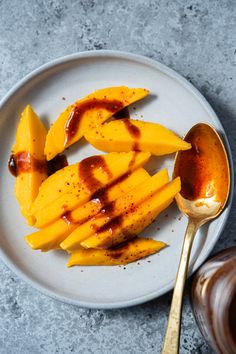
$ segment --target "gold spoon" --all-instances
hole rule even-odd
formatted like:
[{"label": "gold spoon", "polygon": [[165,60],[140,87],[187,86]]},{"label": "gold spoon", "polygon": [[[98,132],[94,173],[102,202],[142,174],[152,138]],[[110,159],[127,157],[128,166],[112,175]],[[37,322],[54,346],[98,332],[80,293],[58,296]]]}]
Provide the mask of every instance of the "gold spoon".
[{"label": "gold spoon", "polygon": [[181,192],[177,194],[176,201],[179,208],[189,219],[186,231],[177,275],[173,295],[169,317],[162,354],[175,354],[179,353],[179,347],[181,320],[183,289],[184,290],[192,244],[197,230],[205,223],[215,218],[221,213],[225,206],[228,198],[230,187],[230,171],[228,159],[226,151],[222,141],[215,129],[207,124],[199,123],[191,128],[184,140],[192,144],[192,148],[188,151],[178,152],[176,156],[173,177],[180,176],[182,187]]}]

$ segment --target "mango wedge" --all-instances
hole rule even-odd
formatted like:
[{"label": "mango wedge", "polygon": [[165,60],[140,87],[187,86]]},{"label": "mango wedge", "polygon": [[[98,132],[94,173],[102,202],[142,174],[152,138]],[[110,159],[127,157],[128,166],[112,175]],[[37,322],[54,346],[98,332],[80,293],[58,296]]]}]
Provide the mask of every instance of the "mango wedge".
[{"label": "mango wedge", "polygon": [[139,151],[149,152],[154,155],[163,155],[172,153],[181,150],[187,150],[191,148],[191,144],[184,141],[171,131],[159,124],[158,124],[135,120],[123,119],[121,120],[112,121],[99,127],[90,130],[85,133],[86,140],[97,149],[108,152],[117,151],[117,152],[134,150]]},{"label": "mango wedge", "polygon": [[165,169],[154,175],[155,176],[150,177],[133,189],[130,192],[114,201],[112,204],[108,204],[99,214],[92,219],[83,224],[79,226],[62,242],[60,246],[64,249],[70,252],[80,247],[80,243],[87,238],[95,233],[99,229],[105,226],[112,220],[120,217],[123,213],[125,216],[133,212],[135,213],[137,205],[147,200],[161,188],[168,183],[169,179],[167,170]]},{"label": "mango wedge", "polygon": [[[55,173],[47,178],[41,186],[38,195],[31,208],[32,215],[39,210],[44,208],[48,205],[53,202],[64,194],[69,192],[73,189],[77,187],[81,179],[79,174],[80,164],[85,160],[81,160],[83,161],[65,167],[59,170]],[[125,154],[115,153],[110,153],[105,155],[101,155],[101,158],[104,159],[102,163],[108,165],[116,161],[126,155]]]},{"label": "mango wedge", "polygon": [[138,260],[153,254],[157,252],[166,247],[166,244],[162,242],[149,239],[141,238],[137,238],[130,241],[126,244],[118,248],[114,249],[107,250],[97,249],[80,249],[73,251],[67,265],[69,267],[77,265],[84,266],[104,266],[125,265],[129,263],[134,262]]},{"label": "mango wedge", "polygon": [[[109,163],[109,155],[97,156],[93,156],[81,161],[76,173],[77,183],[73,184],[67,191],[47,205],[38,203],[39,198],[44,199],[45,195],[41,188],[39,194],[39,195],[35,202],[35,206],[37,203],[37,210],[31,215],[35,218],[35,222],[34,226],[39,228],[44,227],[61,217],[65,212],[70,211],[88,202],[98,190],[100,190],[110,184],[111,184],[125,174],[130,172],[144,165],[150,157],[150,153],[140,153],[131,152],[127,153],[121,153]],[[51,195],[57,188],[57,184],[51,186]]]},{"label": "mango wedge", "polygon": [[15,190],[15,194],[20,206],[21,212],[26,218],[28,222],[31,226],[32,222],[30,215],[30,208],[38,193],[40,185],[47,178],[47,166],[44,154],[44,146],[47,132],[43,124],[30,105],[27,105],[22,114],[17,129],[16,138],[16,142],[12,149],[12,154],[9,163],[10,170],[13,171],[16,177]]},{"label": "mango wedge", "polygon": [[109,223],[107,223],[105,228],[102,228],[95,234],[81,242],[81,245],[85,248],[109,248],[126,241],[132,238],[141,232],[154,221],[158,214],[168,207],[171,203],[176,194],[180,191],[181,187],[180,178],[177,178],[164,187],[150,198],[138,206],[134,211],[130,211],[127,215],[122,215],[117,218],[112,219]]},{"label": "mango wedge", "polygon": [[149,92],[148,90],[141,88],[129,88],[125,86],[118,87],[112,87],[98,90],[82,99],[79,100],[72,105],[68,106],[64,112],[62,112],[50,129],[46,138],[45,153],[47,160],[51,160],[55,156],[77,141],[83,136],[85,132],[98,125],[104,122],[114,114],[123,108],[145,97]]},{"label": "mango wedge", "polygon": [[136,186],[151,176],[143,169],[139,168],[124,179],[105,190],[105,197],[100,195],[100,199],[92,200],[82,206],[75,209],[63,218],[59,219],[50,225],[25,237],[26,241],[32,249],[39,249],[43,251],[46,251],[60,248],[60,243],[82,222],[87,220],[95,215],[100,211],[104,204],[102,203],[108,203],[127,193]]}]

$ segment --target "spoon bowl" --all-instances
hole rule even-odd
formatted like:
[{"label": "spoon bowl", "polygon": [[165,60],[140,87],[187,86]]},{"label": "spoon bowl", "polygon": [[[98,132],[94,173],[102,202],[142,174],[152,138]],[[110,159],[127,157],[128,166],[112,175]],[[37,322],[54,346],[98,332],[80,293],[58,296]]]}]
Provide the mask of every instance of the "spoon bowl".
[{"label": "spoon bowl", "polygon": [[185,152],[178,152],[176,155],[173,178],[180,176],[182,185],[181,192],[177,194],[176,201],[179,208],[186,216],[196,219],[204,219],[208,221],[218,216],[224,208],[227,201],[230,189],[230,169],[226,150],[220,137],[214,128],[207,124],[203,123],[199,123],[191,128],[185,137],[184,140],[192,144],[192,148]]},{"label": "spoon bowl", "polygon": [[186,279],[190,255],[193,242],[196,233],[200,226],[217,217],[223,211],[228,199],[230,188],[230,170],[227,153],[220,137],[214,128],[207,124],[203,123],[199,123],[191,128],[184,139],[193,146],[190,150],[177,152],[174,169],[173,178],[179,176],[181,180],[181,190],[176,196],[176,201],[179,208],[188,218],[188,225],[186,231],[172,300],[169,318],[166,332],[162,354],[175,354],[179,353],[179,345],[181,321],[182,303],[183,292]]}]

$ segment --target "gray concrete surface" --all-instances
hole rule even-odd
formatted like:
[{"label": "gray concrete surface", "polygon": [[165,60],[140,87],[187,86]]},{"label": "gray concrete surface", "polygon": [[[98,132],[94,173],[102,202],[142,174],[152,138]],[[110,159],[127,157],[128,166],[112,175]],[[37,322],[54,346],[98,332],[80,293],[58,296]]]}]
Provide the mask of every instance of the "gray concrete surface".
[{"label": "gray concrete surface", "polygon": [[[148,56],[171,67],[187,78],[204,94],[218,114],[226,130],[235,157],[236,141],[236,33],[235,29],[236,17],[236,6],[235,1],[218,0],[200,1],[113,0],[53,0],[49,1],[43,0],[0,0],[0,75],[1,79],[0,98],[20,79],[36,67],[48,61],[66,54],[87,50],[112,49],[128,51]],[[123,354],[159,353],[167,320],[171,294],[146,304],[128,309],[112,311],[89,310],[67,305],[53,300],[41,294],[17,278],[4,264],[0,263],[0,354],[69,353]],[[183,323],[180,353],[213,353],[204,341],[197,328],[191,310],[187,292],[184,300]],[[226,229],[213,252],[236,244],[235,227],[235,201]]]}]

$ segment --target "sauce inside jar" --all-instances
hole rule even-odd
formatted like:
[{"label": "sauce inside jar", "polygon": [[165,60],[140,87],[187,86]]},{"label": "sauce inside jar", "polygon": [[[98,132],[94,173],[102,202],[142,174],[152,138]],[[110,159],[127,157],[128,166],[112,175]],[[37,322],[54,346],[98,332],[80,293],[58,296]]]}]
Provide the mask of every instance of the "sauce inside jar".
[{"label": "sauce inside jar", "polygon": [[191,300],[194,313],[196,320],[203,335],[215,351],[216,353],[225,354],[236,354],[236,275],[235,271],[236,267],[236,247],[233,247],[219,253],[207,261],[198,271],[193,278],[191,286]]},{"label": "sauce inside jar", "polygon": [[236,289],[235,287],[235,292],[230,303],[229,308],[229,332],[233,342],[236,348]]}]

